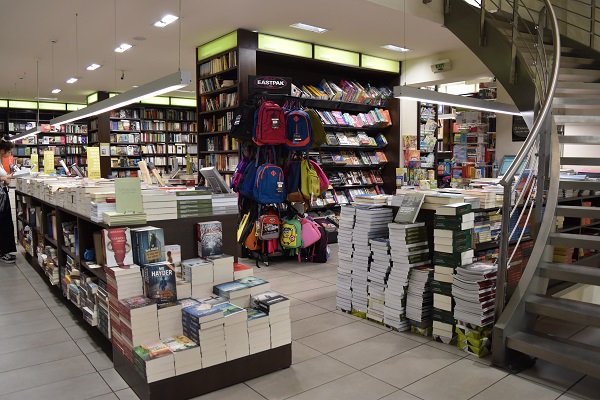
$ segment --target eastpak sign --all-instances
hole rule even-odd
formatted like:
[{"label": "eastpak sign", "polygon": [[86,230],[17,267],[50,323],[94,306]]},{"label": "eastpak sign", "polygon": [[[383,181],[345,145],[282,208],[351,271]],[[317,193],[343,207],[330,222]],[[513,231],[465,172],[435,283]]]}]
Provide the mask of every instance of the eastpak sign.
[{"label": "eastpak sign", "polygon": [[287,77],[269,76],[258,76],[250,75],[248,79],[249,79],[249,92],[253,94],[258,93],[266,93],[291,94],[291,78]]}]

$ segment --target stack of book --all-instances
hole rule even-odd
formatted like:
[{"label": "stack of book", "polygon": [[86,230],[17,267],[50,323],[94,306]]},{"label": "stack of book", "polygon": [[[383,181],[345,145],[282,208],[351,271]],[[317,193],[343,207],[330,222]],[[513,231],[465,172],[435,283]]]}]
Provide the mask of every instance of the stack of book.
[{"label": "stack of book", "polygon": [[103,213],[108,212],[116,212],[116,202],[91,202],[90,219],[94,222],[103,222]]},{"label": "stack of book", "polygon": [[435,271],[434,275],[433,334],[434,339],[447,344],[454,340],[455,332],[454,301],[452,297],[452,288],[453,276],[456,267],[470,263],[473,257],[472,242],[472,228],[460,229],[465,221],[470,221],[474,214],[469,203],[455,203],[443,206],[437,209],[434,221],[434,267]]},{"label": "stack of book", "polygon": [[182,311],[182,305],[180,301],[175,302],[159,304],[157,312],[158,316],[158,326],[159,338],[162,339],[182,335],[183,333],[181,320],[182,316],[181,309]]},{"label": "stack of book", "polygon": [[391,261],[389,240],[386,236],[379,238],[374,238],[369,241],[372,253],[368,276],[369,284],[369,301],[367,313],[367,318],[380,322],[384,322],[384,316],[385,290],[388,276],[391,265]]},{"label": "stack of book", "polygon": [[352,233],[354,227],[356,211],[355,207],[350,206],[346,206],[341,208],[338,232],[338,253],[339,259],[337,271],[337,285],[336,306],[345,311],[351,311],[352,307],[352,260],[353,256]]},{"label": "stack of book", "polygon": [[213,263],[213,284],[216,284],[233,281],[233,271],[234,257],[230,255],[224,254],[219,254],[206,257],[206,258]]},{"label": "stack of book", "polygon": [[168,219],[177,219],[177,207],[176,196],[174,193],[161,190],[142,190],[142,205],[147,217],[147,221],[152,221]]},{"label": "stack of book", "polygon": [[209,295],[212,291],[214,279],[213,274],[213,264],[210,260],[206,260],[201,258],[195,258],[182,261],[182,279],[191,283],[191,293],[192,297],[197,297]]},{"label": "stack of book", "polygon": [[213,293],[218,296],[225,298],[229,302],[238,306],[239,307],[248,307],[250,304],[250,300],[251,288],[239,282],[235,281],[223,283],[214,286]]},{"label": "stack of book", "polygon": [[410,272],[409,281],[407,292],[406,311],[406,316],[409,320],[411,325],[411,330],[416,333],[426,336],[431,336],[432,321],[433,297],[431,289],[431,283],[433,276],[433,267],[426,265],[411,268]]},{"label": "stack of book", "polygon": [[456,326],[455,331],[457,335],[457,341],[458,347],[468,353],[479,357],[483,357],[491,352],[492,324],[484,327],[468,324],[463,324],[459,322]]},{"label": "stack of book", "polygon": [[159,337],[157,311],[156,301],[143,297],[135,297],[126,299],[120,300],[119,304],[120,312],[121,332],[123,351],[124,355],[133,362],[133,356],[132,349],[137,346],[143,343],[157,341]]},{"label": "stack of book", "polygon": [[252,267],[239,263],[234,263],[234,280],[240,279],[246,277],[252,276],[254,275]]},{"label": "stack of book", "polygon": [[253,354],[267,350],[271,347],[270,327],[268,314],[256,308],[247,308],[247,323],[249,346],[249,354]]},{"label": "stack of book", "polygon": [[385,236],[388,234],[387,224],[393,220],[393,212],[392,208],[360,206],[356,208],[355,226],[352,235],[352,241],[354,249],[352,268],[352,309],[366,314],[368,307],[369,298],[368,287],[368,274],[371,251],[368,239]]},{"label": "stack of book", "polygon": [[182,309],[182,319],[184,335],[188,337],[201,346],[203,368],[222,363],[226,361],[225,333],[224,328],[224,311],[216,306],[225,302],[226,299],[215,296],[213,297],[200,299],[199,303]]},{"label": "stack of book", "polygon": [[98,328],[106,338],[111,339],[110,311],[109,302],[109,295],[105,286],[99,285],[96,295],[97,306],[98,312]]},{"label": "stack of book", "polygon": [[177,217],[180,218],[201,217],[206,216],[212,216],[212,196],[210,191],[202,190],[196,190],[192,191],[176,191],[177,209]]},{"label": "stack of book", "polygon": [[145,213],[119,213],[115,211],[106,211],[102,213],[103,222],[110,226],[118,226],[137,225],[141,225],[146,223],[147,221]]},{"label": "stack of book", "polygon": [[227,214],[237,214],[238,210],[237,197],[237,193],[226,193],[222,194],[212,194],[212,215]]},{"label": "stack of book", "polygon": [[226,356],[226,360],[229,361],[249,355],[249,343],[247,319],[247,310],[230,303],[222,303],[216,306],[223,311],[224,317],[224,325]]},{"label": "stack of book", "polygon": [[270,291],[251,296],[251,303],[252,307],[264,312],[268,315],[270,327],[271,348],[275,348],[281,346],[291,343],[291,323],[289,311],[290,303],[289,299],[276,292]]},{"label": "stack of book", "polygon": [[185,280],[180,279],[176,279],[176,291],[177,299],[179,300],[192,297],[192,288],[191,283]]},{"label": "stack of book", "polygon": [[133,363],[135,368],[146,380],[149,383],[175,376],[175,366],[174,355],[170,348],[162,342],[157,341],[155,342],[148,342],[134,348],[132,353]]},{"label": "stack of book", "polygon": [[200,347],[194,342],[185,336],[179,335],[177,336],[169,337],[162,340],[163,343],[170,349],[174,356],[175,375],[182,375],[202,368],[202,361]]},{"label": "stack of book", "polygon": [[456,203],[460,203],[464,202],[465,195],[461,194],[451,193],[435,192],[427,192],[421,209],[433,210],[437,210],[440,206],[450,204]]}]

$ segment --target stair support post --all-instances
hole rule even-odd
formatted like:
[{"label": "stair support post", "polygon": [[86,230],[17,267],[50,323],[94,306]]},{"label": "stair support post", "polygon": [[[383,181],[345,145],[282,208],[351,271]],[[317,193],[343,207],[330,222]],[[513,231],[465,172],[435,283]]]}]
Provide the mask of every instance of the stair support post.
[{"label": "stair support post", "polygon": [[480,47],[484,47],[486,45],[485,28],[486,6],[486,0],[481,0],[480,17],[480,32],[479,43]]},{"label": "stair support post", "polygon": [[504,186],[502,214],[502,224],[500,236],[499,259],[497,267],[496,293],[495,302],[495,320],[497,320],[502,313],[506,302],[505,295],[506,291],[508,262],[508,247],[510,231],[510,221],[512,189],[514,178]]},{"label": "stair support post", "polygon": [[590,47],[595,50],[595,45],[596,29],[595,31],[596,25],[596,0],[592,0],[591,3],[591,9],[590,30]]},{"label": "stair support post", "polygon": [[518,15],[519,1],[515,0],[513,3],[513,7],[512,36],[511,55],[510,78],[510,83],[514,85],[517,81],[517,53],[518,51],[516,42],[518,37],[519,13]]}]

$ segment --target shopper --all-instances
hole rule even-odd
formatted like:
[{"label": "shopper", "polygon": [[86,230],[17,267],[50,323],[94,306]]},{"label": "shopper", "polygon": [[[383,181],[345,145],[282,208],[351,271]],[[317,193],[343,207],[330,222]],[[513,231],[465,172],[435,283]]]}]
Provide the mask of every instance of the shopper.
[{"label": "shopper", "polygon": [[5,263],[15,263],[17,257],[11,253],[17,252],[14,237],[14,228],[8,192],[8,188],[12,175],[5,171],[2,164],[1,160],[11,156],[13,148],[15,147],[14,143],[10,141],[8,136],[5,136],[0,139],[0,260]]}]

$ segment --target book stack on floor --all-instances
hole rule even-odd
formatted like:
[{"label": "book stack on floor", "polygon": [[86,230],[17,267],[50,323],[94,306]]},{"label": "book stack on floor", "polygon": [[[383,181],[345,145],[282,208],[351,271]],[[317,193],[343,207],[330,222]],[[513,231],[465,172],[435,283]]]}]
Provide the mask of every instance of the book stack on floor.
[{"label": "book stack on floor", "polygon": [[479,357],[483,357],[491,352],[492,329],[492,325],[488,325],[484,327],[471,324],[463,323],[459,321],[455,328],[458,347],[467,353]]},{"label": "book stack on floor", "polygon": [[281,346],[291,343],[291,323],[289,311],[290,305],[290,300],[277,292],[269,291],[252,296],[251,301],[252,307],[264,312],[268,315],[270,328],[271,348],[275,348]]},{"label": "book stack on floor", "polygon": [[199,299],[199,303],[182,309],[183,334],[201,346],[202,362],[204,368],[221,363],[226,361],[225,333],[224,326],[224,311],[216,306],[226,302],[226,299],[216,296],[208,298]]},{"label": "book stack on floor", "polygon": [[182,305],[180,301],[176,301],[174,302],[160,304],[157,306],[158,322],[158,326],[159,338],[162,339],[183,335],[182,320]]},{"label": "book stack on floor", "polygon": [[249,353],[253,354],[270,349],[271,345],[270,327],[268,314],[256,308],[247,308],[247,321],[249,345]]},{"label": "book stack on floor", "polygon": [[411,329],[406,317],[406,292],[409,282],[410,268],[429,264],[430,260],[427,236],[427,229],[423,222],[409,224],[393,223],[388,224],[390,244],[390,254],[392,262],[385,292],[384,324],[400,331]]},{"label": "book stack on floor", "polygon": [[369,295],[368,288],[369,284],[368,279],[369,267],[371,252],[369,239],[378,237],[387,236],[388,232],[387,225],[393,220],[393,212],[392,208],[360,206],[356,208],[355,226],[352,235],[352,241],[354,249],[352,264],[352,310],[360,315],[366,315],[368,309]]},{"label": "book stack on floor", "polygon": [[214,279],[213,264],[210,260],[206,260],[201,258],[195,258],[182,261],[182,279],[191,283],[191,297],[200,297],[209,295],[212,291]]},{"label": "book stack on floor", "polygon": [[[457,267],[452,286],[452,294],[456,303],[454,315],[458,325],[482,333],[491,332],[491,326],[494,322],[496,281],[497,268],[494,264],[486,262],[477,262],[469,265]],[[484,340],[490,335],[483,335],[477,340],[468,340],[468,336],[465,332],[466,338],[458,339],[458,347],[471,354],[482,356],[488,353],[490,345],[489,340]]]},{"label": "book stack on floor", "polygon": [[389,238],[384,237],[374,238],[369,240],[372,253],[368,276],[369,284],[369,300],[367,314],[367,318],[383,323],[384,322],[385,302],[385,290],[388,276],[391,265]]},{"label": "book stack on floor", "polygon": [[234,261],[234,257],[233,256],[221,253],[221,254],[207,256],[206,259],[212,262],[213,266],[213,284],[216,284],[233,281],[234,266],[233,268]]},{"label": "book stack on floor", "polygon": [[133,349],[133,364],[136,369],[149,383],[175,376],[175,358],[173,353],[167,345],[160,341],[156,341],[143,344],[138,346]]},{"label": "book stack on floor", "polygon": [[420,334],[424,336],[430,336],[431,334],[433,319],[432,320],[433,310],[433,294],[431,290],[431,282],[433,278],[433,267],[426,265],[411,267],[407,292],[406,309],[406,317],[410,322],[412,332]]},{"label": "book stack on floor", "polygon": [[352,310],[352,260],[353,256],[352,233],[354,228],[356,211],[355,207],[350,206],[346,206],[341,208],[338,232],[338,253],[339,259],[337,271],[337,281],[336,306],[341,309],[348,312]]},{"label": "book stack on floor", "polygon": [[123,349],[123,354],[133,363],[133,348],[144,343],[156,341],[159,337],[157,310],[156,301],[143,297],[134,297],[120,300],[119,305],[121,329],[121,341]]},{"label": "book stack on floor", "polygon": [[170,349],[174,356],[175,375],[181,375],[203,368],[200,348],[197,343],[196,343],[185,336],[179,335],[171,337],[162,340],[163,343]]},{"label": "book stack on floor", "polygon": [[433,314],[433,336],[435,340],[449,344],[455,339],[455,332],[454,302],[452,296],[452,285],[455,268],[472,262],[473,254],[472,246],[473,242],[471,225],[474,217],[470,203],[455,203],[439,207],[434,218],[434,281],[432,289],[434,293]]},{"label": "book stack on floor", "polygon": [[249,355],[249,341],[247,319],[247,310],[230,303],[222,303],[216,306],[223,310],[224,316],[225,348],[226,348],[226,360],[229,361]]}]

